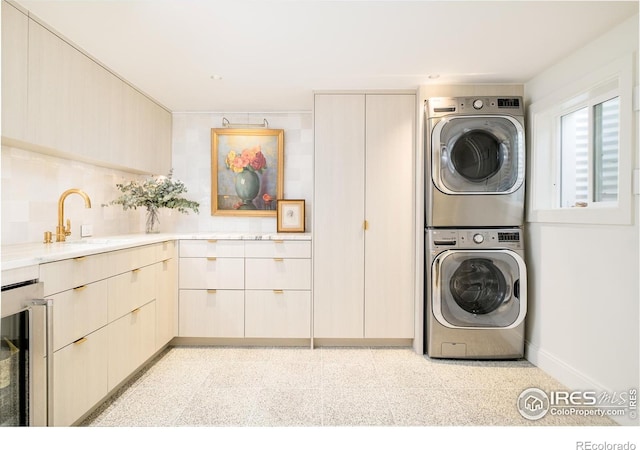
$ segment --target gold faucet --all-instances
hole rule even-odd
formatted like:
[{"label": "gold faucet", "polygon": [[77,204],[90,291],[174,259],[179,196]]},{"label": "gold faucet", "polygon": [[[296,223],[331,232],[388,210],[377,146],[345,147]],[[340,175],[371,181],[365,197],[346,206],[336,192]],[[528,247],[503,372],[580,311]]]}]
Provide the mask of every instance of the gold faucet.
[{"label": "gold faucet", "polygon": [[79,189],[74,188],[63,192],[59,199],[58,206],[58,224],[56,228],[56,242],[64,242],[67,236],[71,235],[71,225],[70,220],[67,219],[65,227],[64,220],[64,200],[71,194],[78,194],[84,198],[86,208],[91,208],[91,203],[90,199],[86,193]]}]

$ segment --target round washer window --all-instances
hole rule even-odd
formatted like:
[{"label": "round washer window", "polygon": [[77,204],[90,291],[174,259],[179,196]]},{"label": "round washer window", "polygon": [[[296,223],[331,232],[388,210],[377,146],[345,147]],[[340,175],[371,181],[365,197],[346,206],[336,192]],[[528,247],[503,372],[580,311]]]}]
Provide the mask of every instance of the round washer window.
[{"label": "round washer window", "polygon": [[450,278],[450,291],[456,303],[463,309],[472,314],[486,314],[490,313],[502,305],[508,290],[505,278],[501,271],[489,259],[479,258],[474,258],[463,261]]},{"label": "round washer window", "polygon": [[451,150],[451,161],[457,172],[466,179],[475,182],[481,182],[493,176],[500,170],[501,162],[501,144],[495,136],[487,132],[480,130],[472,130],[464,133],[455,141]]}]

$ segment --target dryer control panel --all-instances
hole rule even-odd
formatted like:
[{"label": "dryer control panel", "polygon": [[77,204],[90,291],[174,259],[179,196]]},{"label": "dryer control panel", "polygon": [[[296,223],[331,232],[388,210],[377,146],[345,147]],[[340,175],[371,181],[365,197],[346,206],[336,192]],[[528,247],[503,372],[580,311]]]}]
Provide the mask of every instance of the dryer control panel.
[{"label": "dryer control panel", "polygon": [[513,96],[495,97],[478,96],[476,97],[440,97],[430,98],[425,101],[425,110],[427,118],[435,118],[453,114],[493,114],[517,116],[524,116],[524,107],[522,97]]},{"label": "dryer control panel", "polygon": [[517,250],[523,249],[522,232],[520,229],[429,229],[427,232],[427,244],[433,250],[442,250],[447,248],[468,249],[505,248]]}]

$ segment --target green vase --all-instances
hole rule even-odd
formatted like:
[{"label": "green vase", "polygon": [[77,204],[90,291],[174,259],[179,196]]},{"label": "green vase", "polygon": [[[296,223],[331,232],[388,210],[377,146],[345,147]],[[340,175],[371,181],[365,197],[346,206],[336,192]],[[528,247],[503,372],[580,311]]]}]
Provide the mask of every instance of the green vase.
[{"label": "green vase", "polygon": [[259,193],[260,187],[260,180],[257,173],[249,170],[244,170],[237,174],[235,181],[235,187],[237,195],[242,199],[242,205],[238,208],[242,210],[255,209],[257,208],[253,203],[253,201]]}]

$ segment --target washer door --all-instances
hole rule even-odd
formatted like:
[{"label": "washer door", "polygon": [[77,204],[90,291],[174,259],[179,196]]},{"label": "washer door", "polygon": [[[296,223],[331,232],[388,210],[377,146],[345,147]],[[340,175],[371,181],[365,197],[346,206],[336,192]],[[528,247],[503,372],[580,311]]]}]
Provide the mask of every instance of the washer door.
[{"label": "washer door", "polygon": [[505,250],[449,250],[439,254],[434,260],[432,266],[432,307],[434,316],[443,325],[450,328],[514,328],[524,320],[526,313],[526,271],[524,261],[516,252]]},{"label": "washer door", "polygon": [[441,120],[435,126],[432,133],[432,179],[437,188],[447,194],[508,194],[520,188],[524,180],[524,132],[521,123],[509,116],[462,116]]}]

